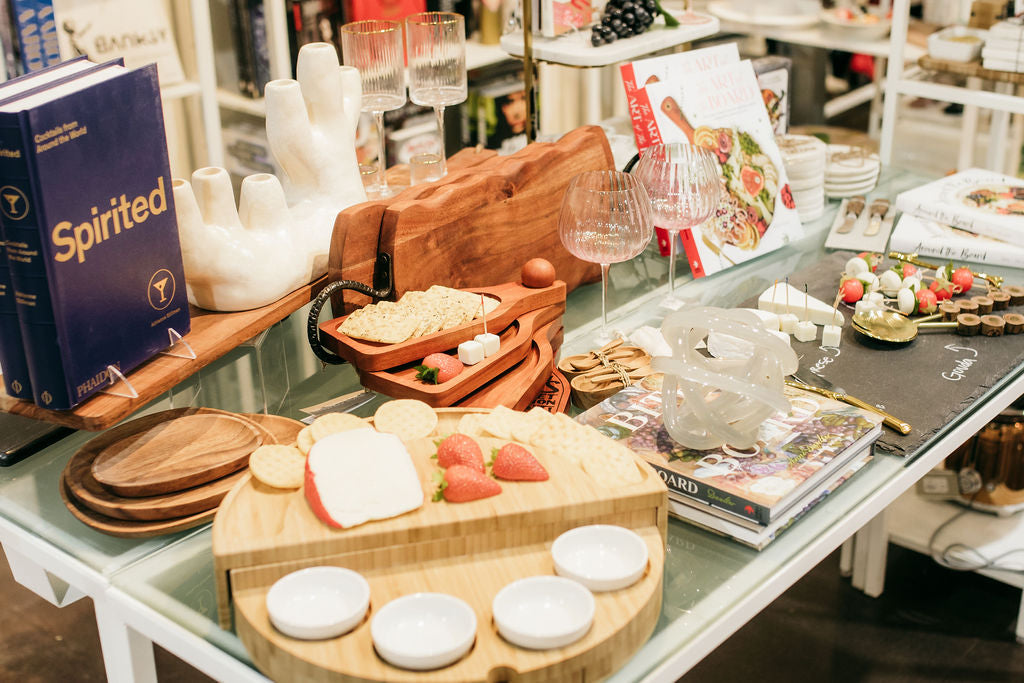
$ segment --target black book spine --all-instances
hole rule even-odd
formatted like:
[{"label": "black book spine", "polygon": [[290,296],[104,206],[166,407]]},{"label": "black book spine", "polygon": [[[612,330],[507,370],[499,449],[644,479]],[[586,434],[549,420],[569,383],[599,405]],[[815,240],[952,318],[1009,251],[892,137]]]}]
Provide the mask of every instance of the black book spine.
[{"label": "black book spine", "polygon": [[248,21],[247,0],[232,0],[233,9],[231,13],[232,21],[232,28],[238,73],[238,90],[244,95],[255,98],[256,92],[254,78],[254,72],[251,53],[250,34],[248,27]]}]

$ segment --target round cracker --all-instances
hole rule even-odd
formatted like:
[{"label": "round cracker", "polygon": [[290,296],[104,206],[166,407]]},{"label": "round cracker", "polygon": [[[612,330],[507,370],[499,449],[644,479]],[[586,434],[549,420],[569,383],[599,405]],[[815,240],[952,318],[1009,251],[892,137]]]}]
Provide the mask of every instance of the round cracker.
[{"label": "round cracker", "polygon": [[329,413],[319,417],[310,425],[312,438],[314,443],[331,434],[347,431],[360,428],[369,427],[369,425],[366,421],[359,417],[348,413]]},{"label": "round cracker", "polygon": [[399,399],[382,404],[377,410],[374,416],[374,426],[378,431],[396,434],[401,439],[405,441],[428,436],[435,430],[438,420],[437,415],[430,406],[421,401],[413,399]]},{"label": "round cracker", "polygon": [[308,456],[309,452],[315,441],[310,424],[300,430],[296,438],[296,445],[299,450],[304,456]]},{"label": "round cracker", "polygon": [[250,455],[249,466],[250,472],[259,481],[274,488],[291,489],[300,487],[303,483],[305,471],[305,458],[297,447],[274,444],[260,446]]}]

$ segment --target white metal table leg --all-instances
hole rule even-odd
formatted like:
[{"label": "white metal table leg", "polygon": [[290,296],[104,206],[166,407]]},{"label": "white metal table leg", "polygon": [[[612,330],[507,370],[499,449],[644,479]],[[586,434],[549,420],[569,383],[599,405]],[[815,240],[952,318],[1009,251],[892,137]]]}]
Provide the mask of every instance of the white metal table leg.
[{"label": "white metal table leg", "polygon": [[840,550],[839,567],[840,575],[844,577],[851,577],[853,569],[854,539],[856,537],[852,536],[842,543]]},{"label": "white metal table leg", "polygon": [[875,92],[870,104],[869,115],[868,134],[871,139],[878,139],[881,129],[881,125],[883,102],[884,80],[886,72],[887,62],[886,58],[882,57],[875,57],[873,75]]},{"label": "white metal table leg", "polygon": [[[968,104],[963,106],[960,146],[957,166],[957,170],[965,170],[973,166],[974,150],[976,142],[979,113],[979,107]],[[967,80],[967,87],[974,90],[980,90],[982,86],[982,79],[970,76]]]},{"label": "white metal table leg", "polygon": [[112,607],[106,605],[103,600],[95,599],[94,605],[102,652],[108,683],[153,683],[157,682],[152,642],[123,622]]},{"label": "white metal table leg", "polygon": [[57,607],[62,607],[72,603],[83,597],[84,593],[71,586],[65,581],[46,571],[44,567],[17,550],[9,543],[2,544],[13,577],[18,583]]},{"label": "white metal table leg", "polygon": [[887,521],[887,513],[884,508],[867,526],[867,541],[869,545],[866,555],[867,563],[865,570],[863,591],[870,597],[878,597],[883,592],[887,559],[888,538]]},{"label": "white metal table leg", "polygon": [[868,525],[865,525],[853,535],[853,549],[852,572],[851,584],[855,589],[863,591],[865,586],[866,570],[868,562],[867,552],[870,545],[868,538]]},{"label": "white metal table leg", "polygon": [[1019,644],[1024,644],[1024,591],[1022,591],[1022,598],[1015,627],[1015,635],[1016,639]]}]

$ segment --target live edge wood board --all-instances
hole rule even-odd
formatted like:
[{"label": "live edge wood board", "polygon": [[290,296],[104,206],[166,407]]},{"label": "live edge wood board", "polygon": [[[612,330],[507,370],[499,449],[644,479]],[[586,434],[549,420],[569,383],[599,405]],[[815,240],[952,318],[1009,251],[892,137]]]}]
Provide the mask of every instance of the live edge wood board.
[{"label": "live edge wood board", "polygon": [[139,394],[137,398],[126,398],[109,394],[97,394],[72,410],[64,411],[47,410],[27,401],[15,399],[7,395],[0,383],[0,411],[59,424],[80,430],[99,431],[112,426],[242,343],[277,323],[309,302],[327,283],[325,276],[269,305],[248,311],[221,313],[191,307],[191,331],[184,338],[198,357],[191,359],[163,354],[154,357],[127,375],[128,379]]},{"label": "live edge wood board", "polygon": [[[650,467],[636,458],[643,480],[628,486],[602,486],[571,462],[536,451],[552,478],[545,482],[503,482],[500,496],[464,504],[430,503],[435,466],[428,456],[436,449],[430,437],[408,443],[426,498],[422,507],[405,515],[339,531],[321,523],[312,513],[301,489],[290,491],[270,489],[247,477],[226,496],[214,520],[213,543],[220,624],[230,629],[234,605],[235,628],[257,666],[272,678],[285,680],[430,681],[526,680],[530,681],[590,680],[605,676],[622,664],[650,636],[660,612],[665,537],[667,529],[667,498],[665,485]],[[490,602],[501,587],[521,577],[554,573],[549,546],[560,533],[592,522],[615,524],[636,530],[649,546],[650,562],[646,575],[629,589],[597,595],[595,624],[584,638],[565,648],[541,651],[524,650],[506,643],[496,632],[490,614]],[[368,624],[374,612],[394,597],[419,591],[441,591],[460,597],[473,606],[478,618],[477,641],[469,655],[450,667],[430,672],[407,672],[384,663],[373,651]],[[367,619],[346,636],[324,641],[297,641],[274,630],[265,611],[265,595],[274,581],[293,570],[316,565],[341,565],[363,573],[371,585],[371,606]],[[461,416],[480,409],[437,409],[439,420],[435,434],[451,433]],[[486,451],[499,440],[478,439]]]}]

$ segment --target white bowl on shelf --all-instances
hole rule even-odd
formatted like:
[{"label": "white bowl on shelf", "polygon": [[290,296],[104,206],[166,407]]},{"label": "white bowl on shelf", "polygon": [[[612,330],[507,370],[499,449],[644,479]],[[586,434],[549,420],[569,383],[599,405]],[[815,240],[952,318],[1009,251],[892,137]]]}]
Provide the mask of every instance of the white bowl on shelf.
[{"label": "white bowl on shelf", "polygon": [[648,549],[643,539],[632,530],[612,525],[589,525],[576,528],[561,534],[553,543],[551,551],[557,575],[579,582],[594,592],[613,591],[630,586],[642,577],[648,565]]},{"label": "white bowl on shelf", "polygon": [[476,614],[466,602],[453,596],[440,593],[416,593],[392,600],[377,612],[370,624],[373,643],[379,655],[386,661],[399,668],[414,670],[429,670],[445,667],[461,659],[471,648],[476,637],[477,623]]},{"label": "white bowl on shelf", "polygon": [[540,650],[564,647],[582,638],[591,628],[595,611],[595,601],[592,593],[580,583],[567,578],[552,576],[535,576],[518,580],[507,585],[496,595],[492,603],[492,612],[499,634],[509,642],[524,648]]},{"label": "white bowl on shelf", "polygon": [[886,37],[889,33],[891,28],[891,20],[877,15],[869,15],[876,19],[844,19],[837,9],[830,10],[822,10],[820,17],[829,30],[843,35],[848,38],[859,40],[879,40]]},{"label": "white bowl on shelf", "polygon": [[951,26],[935,32],[928,36],[928,54],[933,58],[959,62],[972,62],[979,58],[988,35],[988,31],[961,26]]},{"label": "white bowl on shelf", "polygon": [[348,632],[362,621],[369,606],[370,590],[368,583],[360,574],[345,568],[329,566],[321,566],[303,569],[286,575],[273,584],[266,597],[266,603],[270,620],[274,627],[284,634],[297,639],[316,640],[333,638]]}]

